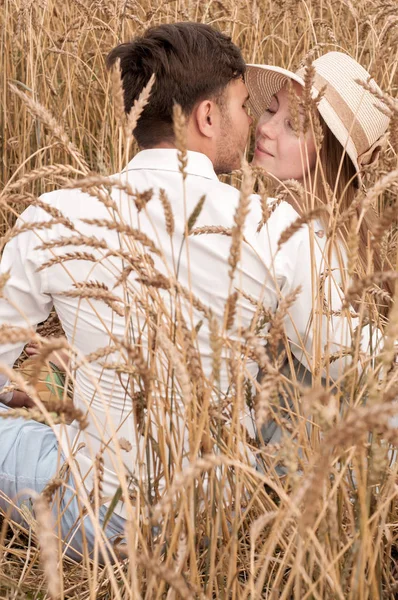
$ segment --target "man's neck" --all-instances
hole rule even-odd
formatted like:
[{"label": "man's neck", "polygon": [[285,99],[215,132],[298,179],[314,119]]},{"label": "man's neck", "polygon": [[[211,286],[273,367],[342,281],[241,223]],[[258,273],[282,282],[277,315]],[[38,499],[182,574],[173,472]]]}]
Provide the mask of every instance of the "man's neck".
[{"label": "man's neck", "polygon": [[142,148],[145,149],[176,149],[176,147],[172,142],[164,141],[156,145],[151,148]]},{"label": "man's neck", "polygon": [[[157,144],[150,147],[143,147],[139,148],[142,150],[159,149],[177,149],[174,143],[172,142],[166,141],[162,141]],[[203,148],[199,147],[195,144],[189,143],[189,140],[186,148],[188,151],[197,152],[204,154],[211,160],[211,158]]]},{"label": "man's neck", "polygon": [[[163,149],[172,149],[176,150],[177,149],[174,143],[166,140],[150,147],[141,147],[140,150]],[[188,139],[187,147],[187,151],[196,152],[203,154],[209,158],[213,164],[212,156],[207,153],[203,147],[201,147],[194,143],[190,143]]]}]

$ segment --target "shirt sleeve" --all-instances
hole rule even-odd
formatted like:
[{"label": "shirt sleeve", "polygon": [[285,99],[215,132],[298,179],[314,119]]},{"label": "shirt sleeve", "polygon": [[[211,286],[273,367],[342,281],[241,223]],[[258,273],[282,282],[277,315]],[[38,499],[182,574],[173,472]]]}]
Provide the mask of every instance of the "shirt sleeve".
[{"label": "shirt sleeve", "polygon": [[[345,253],[343,248],[338,258],[336,251],[327,256],[327,242],[318,238],[314,225],[304,227],[291,238],[277,253],[276,263],[279,271],[284,274],[281,290],[281,305],[295,290],[300,289],[296,298],[289,307],[284,320],[285,330],[293,355],[308,369],[314,374],[319,373],[324,377],[329,376],[334,382],[342,375],[345,368],[352,360],[350,352],[353,343],[356,339],[356,333],[361,324],[353,309],[343,310],[344,293],[342,287],[342,276],[345,270]],[[371,355],[382,342],[381,332],[377,328],[367,325],[361,328],[359,348],[361,353]]]},{"label": "shirt sleeve", "polygon": [[[45,292],[45,271],[37,271],[38,266],[43,262],[43,252],[36,247],[42,243],[45,236],[45,230],[38,226],[37,230],[31,229],[18,234],[7,243],[4,249],[0,265],[0,271],[2,275],[8,274],[8,279],[2,291],[0,299],[0,327],[8,326],[26,328],[36,328],[37,324],[45,320],[51,311],[52,303],[51,296]],[[0,362],[11,367],[19,356],[24,346],[30,340],[26,339],[16,343],[6,343],[0,344]],[[48,215],[42,210],[32,206],[23,212],[16,224],[16,228],[21,228],[28,223],[30,228],[35,223],[41,223],[49,219]],[[0,395],[2,403],[8,403],[12,397],[12,392]],[[0,390],[9,383],[6,377],[0,374]]]}]

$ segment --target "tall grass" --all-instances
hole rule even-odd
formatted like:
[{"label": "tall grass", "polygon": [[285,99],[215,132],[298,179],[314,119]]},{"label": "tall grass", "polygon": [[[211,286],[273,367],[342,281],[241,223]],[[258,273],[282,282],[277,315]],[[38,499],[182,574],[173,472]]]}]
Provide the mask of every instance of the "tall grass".
[{"label": "tall grass", "polygon": [[[155,270],[150,256],[157,254],[156,240],[123,234],[121,253],[126,266],[118,275],[125,295],[118,297],[95,285],[74,291],[86,297],[100,299],[122,314],[133,296],[137,312],[145,316],[151,338],[147,355],[128,342],[117,348],[117,363],[101,349],[89,357],[76,356],[64,340],[30,332],[33,339],[42,345],[35,373],[46,363],[50,351],[65,349],[87,368],[98,359],[128,378],[137,425],[151,449],[154,472],[166,474],[166,491],[145,490],[144,468],[128,501],[122,457],[129,449],[127,441],[115,438],[116,468],[128,508],[127,537],[108,548],[115,561],[99,567],[98,556],[76,563],[62,556],[48,517],[48,503],[57,500],[66,475],[61,474],[35,502],[35,515],[27,509],[27,527],[20,527],[3,515],[0,534],[0,596],[6,598],[197,598],[394,599],[398,593],[398,543],[397,464],[394,459],[398,433],[390,424],[396,412],[397,371],[393,361],[397,327],[396,304],[379,286],[382,277],[361,273],[356,284],[347,283],[343,293],[364,323],[371,316],[386,335],[385,351],[369,360],[365,370],[358,371],[360,327],[351,350],[352,365],[335,385],[320,378],[323,356],[315,356],[312,380],[303,382],[283,335],[283,318],[294,298],[285,299],[275,316],[269,315],[256,299],[249,298],[259,309],[250,331],[239,331],[235,322],[236,296],[231,292],[222,323],[171,274],[167,278]],[[388,96],[393,116],[389,146],[376,167],[369,170],[365,182],[380,216],[378,236],[369,241],[369,254],[377,247],[393,272],[397,262],[396,216],[398,127],[397,92],[398,31],[395,2],[336,1],[210,2],[177,1],[151,5],[130,0],[4,1],[1,6],[1,57],[2,180],[1,227],[7,241],[17,214],[43,192],[60,186],[81,187],[112,206],[105,176],[119,172],[136,149],[133,140],[126,138],[117,103],[111,100],[112,79],[105,70],[104,58],[111,48],[153,24],[191,19],[209,23],[232,35],[248,62],[269,63],[294,69],[310,52],[314,57],[328,50],[345,50],[370,70]],[[84,429],[88,416],[78,413],[66,398],[40,403],[38,376],[31,376],[29,382],[17,382],[38,400],[33,416],[51,424],[76,418]],[[268,445],[260,438],[249,438],[240,424],[240,407],[252,404],[259,429],[272,415],[282,430],[280,442]],[[247,196],[256,178],[259,191],[264,185],[259,175],[244,168],[240,210],[233,231],[217,231],[231,237],[230,270],[236,269]],[[168,424],[173,398],[182,398],[182,429],[174,431],[175,439],[157,440],[154,424],[161,430]],[[212,350],[212,376],[205,377],[197,347],[197,328],[209,328]],[[105,252],[97,240],[77,239],[74,259],[95,260]],[[95,484],[87,512],[95,516],[101,502],[103,457],[98,455],[94,464]],[[222,396],[217,385],[225,355],[228,359],[229,392]],[[245,366],[254,359],[265,373],[261,382],[249,380]],[[168,234],[173,235],[173,213],[166,197],[162,198]],[[355,275],[358,253],[355,236],[351,236],[350,269]],[[212,235],[212,230],[197,230],[192,214],[186,230],[192,235]],[[377,312],[376,301],[393,306],[389,319]],[[137,270],[142,285],[139,292],[131,287],[129,273]],[[117,215],[110,210],[109,222],[98,226],[121,227]],[[183,436],[189,437],[190,456],[182,456]],[[136,203],[146,201],[115,180]],[[261,469],[253,469],[248,453],[256,453]],[[292,369],[281,372],[281,356],[286,356]],[[106,544],[98,527],[97,552]],[[4,329],[1,341],[18,334]],[[128,261],[140,251],[142,262]],[[183,172],[184,143],[179,149]],[[182,305],[194,319],[186,321]],[[14,412],[29,418],[33,413]]]}]

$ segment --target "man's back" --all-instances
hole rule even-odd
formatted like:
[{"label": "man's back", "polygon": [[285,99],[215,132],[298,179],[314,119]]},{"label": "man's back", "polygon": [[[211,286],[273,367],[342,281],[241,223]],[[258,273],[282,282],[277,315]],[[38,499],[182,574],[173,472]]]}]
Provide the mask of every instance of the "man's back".
[{"label": "man's back", "polygon": [[[298,215],[288,204],[282,202],[258,234],[257,227],[261,217],[260,201],[254,196],[245,223],[240,263],[231,282],[229,258],[231,245],[230,233],[240,196],[237,190],[219,182],[208,158],[190,151],[185,181],[180,173],[176,150],[149,150],[139,153],[117,179],[134,190],[135,196],[113,187],[112,203],[76,190],[54,192],[43,197],[50,206],[59,210],[73,224],[75,231],[60,223],[51,227],[20,234],[7,246],[1,267],[12,271],[6,295],[19,309],[1,301],[2,322],[26,325],[26,320],[16,317],[20,307],[32,326],[46,317],[53,302],[70,343],[76,349],[75,406],[89,412],[89,428],[83,433],[72,423],[63,439],[64,450],[76,450],[82,441],[85,445],[76,455],[83,476],[90,471],[95,457],[101,454],[105,460],[104,496],[113,496],[119,484],[112,440],[124,438],[133,449],[123,459],[128,468],[141,480],[146,479],[146,434],[139,429],[137,404],[144,402],[142,382],[146,369],[151,370],[153,397],[165,405],[152,406],[153,437],[158,438],[159,431],[168,421],[162,421],[161,413],[170,402],[175,402],[176,419],[182,426],[187,417],[183,385],[179,398],[168,398],[171,374],[164,357],[171,354],[164,337],[173,340],[175,322],[183,323],[188,331],[196,331],[194,343],[199,353],[204,375],[210,380],[212,376],[214,345],[211,340],[210,319],[222,332],[228,298],[237,291],[238,297],[235,321],[227,335],[238,343],[240,330],[250,328],[258,311],[247,295],[259,301],[273,313],[280,299],[280,287],[285,294],[292,290],[296,281],[301,284],[304,276],[298,272],[300,249],[308,250],[308,232],[299,232],[278,252],[278,241],[282,232]],[[210,226],[224,228],[221,233],[186,236],[187,223],[202,197],[203,205],[193,227]],[[229,386],[228,354],[224,345],[219,382],[215,381],[215,398],[221,398]],[[39,222],[52,217],[32,206],[20,219]],[[87,252],[78,260],[63,260],[38,271],[43,264],[75,251]],[[3,349],[1,359],[11,365],[22,349],[20,345]],[[249,410],[241,413],[250,434],[255,435]],[[255,378],[258,366],[245,360],[246,375]],[[67,245],[77,236],[86,236],[86,246]],[[309,273],[304,296],[312,294]],[[154,354],[147,349],[156,350],[157,365],[149,367]],[[62,236],[64,241],[59,248],[57,242]],[[91,485],[89,476],[86,483],[89,490]]]}]

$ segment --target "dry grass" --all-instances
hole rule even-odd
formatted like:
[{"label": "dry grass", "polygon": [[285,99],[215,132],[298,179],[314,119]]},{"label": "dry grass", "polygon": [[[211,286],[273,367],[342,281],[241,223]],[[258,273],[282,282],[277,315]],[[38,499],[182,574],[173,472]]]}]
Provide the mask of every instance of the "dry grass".
[{"label": "dry grass", "polygon": [[[152,351],[145,356],[127,341],[78,359],[87,363],[98,360],[135,381],[134,416],[140,431],[150,440],[149,402],[161,397],[167,404],[176,393],[183,401],[183,415],[189,435],[190,463],[184,463],[181,450],[175,451],[171,465],[163,448],[152,449],[157,470],[168,475],[164,496],[154,494],[150,504],[138,484],[136,497],[130,498],[125,539],[110,549],[117,561],[100,568],[96,559],[77,564],[57,554],[48,522],[48,503],[64,484],[62,474],[36,502],[37,522],[27,508],[27,525],[24,529],[4,517],[0,522],[0,597],[10,599],[72,598],[77,599],[177,598],[394,599],[398,593],[398,538],[397,463],[392,458],[398,435],[389,418],[396,412],[398,369],[390,366],[397,334],[395,306],[390,322],[378,317],[374,302],[387,297],[379,287],[383,277],[371,272],[345,291],[363,322],[373,314],[387,334],[386,352],[374,359],[362,376],[354,367],[348,368],[335,388],[319,377],[322,356],[316,356],[313,383],[305,387],[284,344],[282,321],[294,297],[286,298],[274,317],[260,306],[251,331],[237,332],[235,322],[236,293],[231,289],[223,323],[218,323],[207,308],[172,277],[164,277],[154,269],[151,254],[162,255],[155,242],[119,220],[103,176],[118,172],[135,149],[133,140],[127,139],[119,103],[111,103],[111,88],[118,89],[117,77],[107,74],[103,61],[110,48],[153,24],[191,19],[210,23],[231,35],[249,62],[267,62],[294,69],[308,55],[344,49],[370,70],[389,97],[388,105],[393,114],[389,147],[376,168],[370,169],[365,182],[382,217],[369,249],[380,247],[387,266],[396,277],[397,155],[398,126],[397,95],[398,24],[395,1],[342,0],[307,2],[276,0],[272,2],[198,2],[179,0],[153,5],[134,0],[4,0],[0,6],[2,58],[1,70],[1,228],[8,240],[15,217],[42,193],[59,186],[82,187],[110,208],[110,220],[96,224],[120,231],[124,241],[119,255],[126,265],[118,277],[126,293],[123,298],[92,282],[70,291],[77,296],[101,299],[121,316],[128,309],[129,273],[136,272],[142,285],[135,299],[152,335]],[[239,406],[253,405],[259,426],[272,415],[283,431],[280,444],[266,445],[262,439],[249,439],[239,424]],[[213,357],[213,376],[205,378],[197,348],[195,328],[185,322],[179,308],[188,301],[209,327]],[[232,275],[238,262],[248,198],[255,174],[245,167],[240,202],[233,229],[220,232],[231,237],[230,269]],[[96,260],[97,252],[106,253],[106,245],[75,232],[72,241],[77,251],[62,256],[62,260]],[[33,415],[51,424],[76,416],[72,406],[63,402],[44,404]],[[95,484],[88,511],[95,515],[100,501],[103,464],[101,454],[95,461]],[[217,390],[221,360],[228,348],[230,389],[223,397]],[[245,365],[249,359],[256,361],[265,373],[261,383],[246,380]],[[210,228],[194,228],[200,205],[185,226],[190,235],[221,233]],[[168,234],[173,235],[174,223],[171,204],[164,194],[162,200]],[[349,268],[354,274],[358,249],[354,234],[349,249]],[[138,197],[127,187],[123,189],[142,210],[151,196]],[[256,453],[262,468],[254,471],[245,453],[249,448]],[[329,227],[356,227],[351,213]],[[292,368],[289,375],[280,372],[281,356],[287,356]],[[44,342],[40,365],[47,361],[49,345],[38,333],[35,340]],[[352,349],[353,365],[358,364],[359,327]],[[35,396],[38,381],[18,383]],[[117,456],[129,451],[128,440],[119,439]],[[1,330],[2,338],[24,336],[26,332]],[[143,105],[139,104],[127,118],[134,123]],[[182,140],[183,124],[177,109],[176,127]],[[298,228],[315,215],[311,212],[293,225]],[[180,448],[182,432],[177,430],[174,448]],[[185,157],[181,141],[180,162],[183,173]],[[119,360],[111,363],[109,357],[116,349]],[[261,180],[257,185],[263,197],[267,193]],[[98,529],[98,549],[105,543]],[[263,202],[263,221],[270,215]],[[270,354],[263,347],[268,337]],[[53,222],[64,218],[54,213]],[[47,330],[54,334],[54,321]],[[280,196],[290,193],[287,185]]]}]

